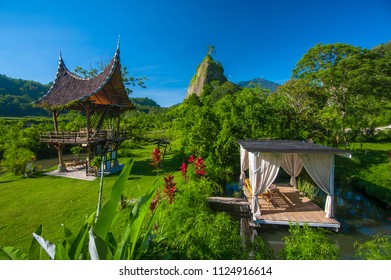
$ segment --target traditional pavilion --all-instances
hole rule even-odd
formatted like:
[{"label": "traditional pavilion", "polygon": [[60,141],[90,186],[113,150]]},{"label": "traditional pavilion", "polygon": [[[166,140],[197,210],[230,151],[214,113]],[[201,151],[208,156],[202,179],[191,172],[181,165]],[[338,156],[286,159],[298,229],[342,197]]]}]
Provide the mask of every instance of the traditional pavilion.
[{"label": "traditional pavilion", "polygon": [[[55,80],[46,95],[36,102],[37,106],[49,109],[52,113],[54,126],[54,132],[41,133],[40,141],[48,143],[54,146],[58,151],[59,165],[58,167],[59,171],[66,171],[62,151],[64,145],[79,145],[87,148],[87,152],[86,169],[87,175],[96,174],[90,164],[94,157],[98,155],[105,158],[104,167],[105,170],[118,165],[117,154],[118,147],[122,142],[130,137],[130,133],[120,129],[120,119],[121,113],[133,107],[123,83],[121,71],[119,42],[114,56],[110,62],[101,73],[94,77],[87,79],[82,79],[71,72],[67,69],[60,53],[58,68]],[[83,130],[71,132],[67,131],[59,131],[58,122],[58,117],[63,110],[76,110],[81,111],[86,118],[86,126]]]},{"label": "traditional pavilion", "polygon": [[[258,224],[290,225],[290,223],[307,224],[313,226],[333,228],[338,230],[340,223],[333,219],[334,213],[334,161],[335,155],[350,157],[350,152],[307,142],[284,140],[241,140],[237,142],[240,146],[241,173],[240,180],[249,203],[253,221]],[[301,172],[304,168],[316,184],[327,196],[324,211],[298,192],[296,188],[296,178]],[[274,183],[281,167],[291,176],[289,186],[280,186]],[[248,180],[246,175],[248,171]]]}]

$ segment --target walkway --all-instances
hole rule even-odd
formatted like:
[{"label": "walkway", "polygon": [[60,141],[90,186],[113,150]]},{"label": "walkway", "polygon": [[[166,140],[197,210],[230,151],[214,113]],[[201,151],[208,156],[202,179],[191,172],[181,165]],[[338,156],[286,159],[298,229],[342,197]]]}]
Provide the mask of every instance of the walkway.
[{"label": "walkway", "polygon": [[[47,172],[44,174],[51,176],[57,176],[75,179],[91,181],[97,179],[97,177],[93,176],[86,176],[86,172],[85,169],[71,169],[65,172],[59,172],[58,170]],[[104,175],[108,175],[116,173],[121,171],[123,167],[123,164],[121,164],[116,166],[109,169],[105,170]],[[100,173],[98,173],[98,178],[100,175]]]}]

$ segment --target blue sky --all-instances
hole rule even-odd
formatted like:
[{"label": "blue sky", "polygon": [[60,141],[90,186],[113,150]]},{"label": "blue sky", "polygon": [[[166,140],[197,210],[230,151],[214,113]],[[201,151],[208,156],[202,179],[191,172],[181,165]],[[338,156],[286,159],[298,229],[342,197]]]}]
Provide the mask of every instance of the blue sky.
[{"label": "blue sky", "polygon": [[216,50],[214,58],[223,64],[226,76],[233,82],[261,77],[281,84],[288,80],[297,61],[316,43],[345,43],[370,49],[391,39],[391,0],[324,1],[304,0],[300,1],[212,0],[184,1],[175,0],[81,1],[30,1],[0,0],[0,74],[47,83],[53,81],[57,70],[58,56],[60,48],[67,67],[72,70],[77,66],[88,68],[102,60],[106,61],[113,56],[119,34],[121,38],[121,61],[135,77],[148,77],[146,89],[134,88],[133,97],[150,97],[163,106],[169,106],[183,101],[190,80],[197,66],[206,54],[209,45],[214,45]]}]

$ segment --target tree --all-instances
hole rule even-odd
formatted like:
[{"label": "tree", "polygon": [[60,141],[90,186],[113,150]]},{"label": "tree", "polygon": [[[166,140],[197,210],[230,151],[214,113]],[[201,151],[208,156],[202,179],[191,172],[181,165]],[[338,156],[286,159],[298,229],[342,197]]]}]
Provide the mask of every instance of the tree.
[{"label": "tree", "polygon": [[[123,66],[121,70],[123,82],[125,86],[125,88],[128,94],[132,93],[132,91],[130,87],[133,87],[138,86],[142,88],[146,88],[145,82],[147,79],[147,77],[133,77],[129,72],[126,66]],[[102,61],[96,63],[96,68],[91,65],[89,70],[84,69],[80,66],[77,66],[74,70],[74,74],[82,78],[87,79],[97,76],[99,73],[105,69],[109,63],[103,63],[103,59]]]},{"label": "tree", "polygon": [[318,87],[311,85],[308,80],[300,79],[292,79],[278,87],[276,94],[280,95],[286,99],[286,103],[291,109],[294,126],[293,130],[294,134],[293,138],[298,139],[304,139],[315,136],[311,133],[317,125],[317,119],[313,117],[317,111],[323,106],[325,101],[323,97],[320,93]]},{"label": "tree", "polygon": [[209,56],[214,55],[216,54],[215,47],[214,45],[208,45],[208,51],[207,55],[211,55]]},{"label": "tree", "polygon": [[[330,110],[336,112],[337,121],[333,123],[334,137],[338,145],[339,135],[341,136],[345,144],[347,143],[347,128],[353,129],[358,123],[362,126],[356,130],[365,129],[367,124],[362,121],[366,115],[365,112],[374,111],[374,107],[366,107],[371,104],[377,104],[372,102],[367,101],[373,99],[373,95],[379,87],[378,91],[383,91],[384,87],[378,82],[367,82],[373,80],[378,80],[377,75],[379,71],[374,70],[371,65],[380,63],[373,60],[373,54],[367,50],[349,45],[337,43],[333,44],[323,45],[319,44],[309,50],[297,64],[292,74],[292,79],[305,79],[309,81],[312,86],[319,87],[324,93],[327,100],[326,105],[322,111],[328,118]],[[386,75],[381,75],[383,80]]]}]

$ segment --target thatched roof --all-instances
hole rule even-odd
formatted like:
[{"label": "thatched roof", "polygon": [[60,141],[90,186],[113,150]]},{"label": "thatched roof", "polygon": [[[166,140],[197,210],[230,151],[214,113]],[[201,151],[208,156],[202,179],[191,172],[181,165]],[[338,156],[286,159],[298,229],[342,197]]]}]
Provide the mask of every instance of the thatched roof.
[{"label": "thatched roof", "polygon": [[122,109],[126,109],[133,106],[129,99],[122,80],[119,50],[119,43],[114,57],[102,72],[96,76],[88,79],[83,79],[78,77],[68,70],[60,53],[58,68],[55,80],[46,95],[36,102],[36,106],[50,108],[63,107],[69,109],[80,109],[83,103],[91,103],[95,105],[111,106]]},{"label": "thatched roof", "polygon": [[350,151],[342,150],[336,148],[324,146],[317,144],[306,142],[299,141],[295,140],[240,140],[236,142],[241,145],[244,149],[250,152],[277,153],[297,153],[320,154],[332,154],[344,156],[350,156]]}]

